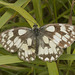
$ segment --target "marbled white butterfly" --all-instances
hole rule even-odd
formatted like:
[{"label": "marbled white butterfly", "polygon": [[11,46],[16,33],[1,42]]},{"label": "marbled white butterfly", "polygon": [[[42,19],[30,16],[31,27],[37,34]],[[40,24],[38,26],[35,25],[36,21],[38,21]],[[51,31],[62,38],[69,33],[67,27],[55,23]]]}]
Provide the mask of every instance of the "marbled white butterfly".
[{"label": "marbled white butterfly", "polygon": [[39,28],[38,29],[37,25],[34,25],[32,29],[30,28],[24,27],[14,28],[1,33],[0,36],[0,42],[5,49],[10,52],[13,53],[17,51],[18,51],[18,54],[19,58],[23,60],[24,61],[31,61],[35,60],[36,56],[38,56],[41,60],[46,61],[52,62],[53,61],[57,60],[57,59],[63,52],[63,48],[65,48],[69,46],[74,42],[75,38],[75,26],[74,26],[67,24],[49,24],[44,26],[43,26]]}]

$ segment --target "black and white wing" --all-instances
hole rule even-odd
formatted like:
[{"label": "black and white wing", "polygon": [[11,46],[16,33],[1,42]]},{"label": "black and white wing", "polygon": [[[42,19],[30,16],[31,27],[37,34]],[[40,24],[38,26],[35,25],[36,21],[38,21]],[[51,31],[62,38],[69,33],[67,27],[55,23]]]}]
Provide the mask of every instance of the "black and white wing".
[{"label": "black and white wing", "polygon": [[[33,61],[34,60],[36,56],[35,52],[35,48],[34,44],[35,46],[35,41],[34,34],[33,34],[31,29],[29,28],[24,27],[21,27],[17,28],[11,29],[1,33],[0,36],[0,42],[5,49],[10,52],[13,53],[17,51],[18,51],[18,54],[19,58],[25,61]],[[34,43],[33,41],[34,39]]]},{"label": "black and white wing", "polygon": [[47,61],[51,62],[57,60],[57,59],[63,52],[62,48],[61,48],[57,45],[50,39],[45,35],[44,35],[40,37],[42,39],[39,39],[39,43],[38,52],[38,56],[41,60],[46,61]]},{"label": "black and white wing", "polygon": [[39,58],[45,61],[51,61],[49,62],[56,60],[57,60],[57,59],[63,52],[63,50],[61,49],[68,47],[69,46],[74,42],[75,38],[75,29],[74,31],[75,27],[75,26],[70,25],[66,24],[50,24],[46,25],[40,28],[40,33],[41,37],[38,38],[41,38],[39,41],[38,56]]},{"label": "black and white wing", "polygon": [[64,48],[68,47],[74,42],[75,38],[75,26],[67,24],[49,24],[47,25],[46,25],[41,28],[42,29],[41,33],[43,31],[46,35],[48,37],[51,39],[53,40],[51,41],[54,41],[59,47]]}]

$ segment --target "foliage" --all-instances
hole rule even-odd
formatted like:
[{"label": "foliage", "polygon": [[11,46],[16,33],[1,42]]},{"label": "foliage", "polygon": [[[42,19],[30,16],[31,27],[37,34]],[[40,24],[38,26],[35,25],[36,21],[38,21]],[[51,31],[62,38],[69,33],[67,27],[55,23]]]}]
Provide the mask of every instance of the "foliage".
[{"label": "foliage", "polygon": [[[16,27],[20,27],[24,26],[29,27],[33,27],[34,24],[37,24],[38,26],[42,26],[49,23],[68,23],[69,15],[71,10],[71,6],[72,0],[0,0],[0,27],[1,32],[8,29]],[[74,48],[75,44],[74,42],[71,46],[66,49],[65,50],[63,55],[55,62],[50,63],[48,62],[44,62],[40,60],[37,57],[35,61],[31,62],[24,62],[18,59],[17,54],[18,53],[13,54],[9,53],[3,49],[1,45],[0,46],[0,75],[6,75],[4,74],[11,75],[22,75],[20,74],[25,75],[75,75],[75,50]],[[73,15],[72,13],[73,20],[72,18],[72,23],[75,24],[75,11],[73,8]]]}]

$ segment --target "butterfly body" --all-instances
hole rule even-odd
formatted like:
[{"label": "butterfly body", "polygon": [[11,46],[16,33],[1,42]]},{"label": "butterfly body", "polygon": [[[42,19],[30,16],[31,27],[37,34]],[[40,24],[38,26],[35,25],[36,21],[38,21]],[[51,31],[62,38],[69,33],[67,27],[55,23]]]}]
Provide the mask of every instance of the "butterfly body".
[{"label": "butterfly body", "polygon": [[39,28],[38,27],[37,25],[34,25],[33,28],[22,27],[16,28],[11,29],[1,33],[0,36],[0,42],[5,49],[10,52],[13,53],[17,51],[18,53],[19,58],[23,60],[24,61],[31,61],[35,60],[36,56],[38,56],[41,60],[46,61],[47,61],[51,62],[57,60],[63,52],[63,48],[67,48],[68,47],[74,42],[75,38],[75,26],[74,26],[67,24],[49,24],[44,26],[43,26]]}]

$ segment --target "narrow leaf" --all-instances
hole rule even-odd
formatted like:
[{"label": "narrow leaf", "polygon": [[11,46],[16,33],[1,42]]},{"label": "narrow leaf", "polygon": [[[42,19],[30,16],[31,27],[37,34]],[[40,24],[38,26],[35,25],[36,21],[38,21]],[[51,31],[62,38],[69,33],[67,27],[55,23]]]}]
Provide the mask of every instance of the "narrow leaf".
[{"label": "narrow leaf", "polygon": [[33,4],[34,11],[35,13],[36,19],[41,26],[43,25],[42,12],[41,4],[41,0],[32,0]]},{"label": "narrow leaf", "polygon": [[19,60],[17,56],[3,55],[5,56],[0,56],[0,65],[7,64],[9,64],[22,62],[24,61]]},{"label": "narrow leaf", "polygon": [[7,6],[5,7],[10,8],[16,11],[26,19],[31,26],[32,28],[34,24],[37,24],[38,26],[38,24],[34,18],[25,10],[23,8],[16,6],[14,6],[10,5],[12,6]]},{"label": "narrow leaf", "polygon": [[49,63],[48,61],[47,64],[49,75],[59,75],[58,72],[58,70],[55,62]]},{"label": "narrow leaf", "polygon": [[[9,11],[6,11],[0,19],[0,28],[11,18],[14,13],[15,12],[11,10],[7,10]],[[17,2],[13,4],[17,6],[21,6],[27,1],[25,0],[21,0],[23,1],[19,0],[17,1],[15,1]],[[0,3],[1,5],[1,0]],[[5,3],[4,4],[5,6]],[[11,11],[11,12],[10,13],[10,11]]]}]

